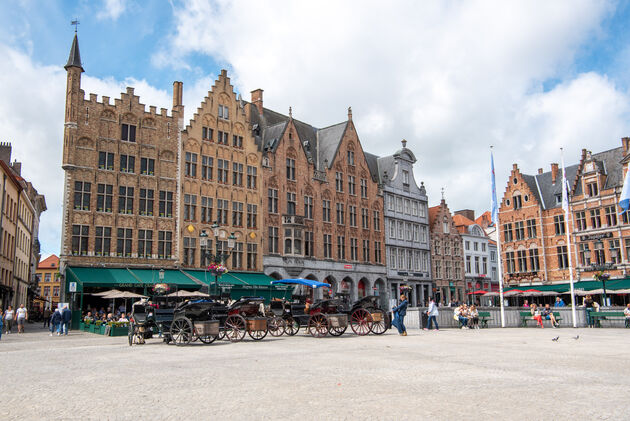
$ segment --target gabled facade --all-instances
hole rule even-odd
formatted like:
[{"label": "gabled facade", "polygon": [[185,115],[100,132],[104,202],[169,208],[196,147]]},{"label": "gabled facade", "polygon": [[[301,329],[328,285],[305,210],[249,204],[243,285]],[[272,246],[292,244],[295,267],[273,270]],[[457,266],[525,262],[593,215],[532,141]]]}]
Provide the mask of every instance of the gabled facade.
[{"label": "gabled facade", "polygon": [[[555,162],[548,173],[539,168],[537,175],[522,174],[515,163],[500,205],[498,234],[501,235],[501,248],[504,280],[506,286],[515,285],[530,285],[567,282],[569,278],[568,259],[564,214],[561,204],[562,200],[562,174]],[[577,166],[566,167],[569,183],[575,179]]]},{"label": "gabled facade", "polygon": [[590,280],[598,272],[605,271],[613,278],[625,278],[630,268],[629,260],[630,250],[630,221],[627,212],[622,214],[622,210],[618,204],[630,155],[629,152],[630,138],[623,138],[621,147],[598,153],[584,150],[577,168],[577,176],[570,185],[571,197],[571,209],[573,221],[573,245],[575,252],[572,265],[577,269],[577,278]]},{"label": "gabled facade", "polygon": [[413,288],[409,298],[411,306],[425,306],[433,295],[433,280],[431,276],[428,211],[426,190],[423,183],[417,184],[414,177],[414,165],[417,160],[412,151],[407,148],[407,140],[402,140],[402,148],[390,156],[378,157],[368,154],[368,158],[377,169],[384,196],[385,210],[385,238],[387,262],[387,277],[391,296],[396,297],[402,284]]},{"label": "gabled facade", "polygon": [[431,255],[432,273],[435,284],[434,291],[436,301],[442,305],[447,305],[452,302],[466,302],[465,289],[464,260],[462,249],[462,238],[454,222],[453,217],[444,199],[442,199],[439,205],[429,208],[429,223],[431,239]]},{"label": "gabled facade", "polygon": [[383,297],[383,304],[387,304],[386,271],[384,257],[383,199],[375,175],[371,173],[349,110],[348,121],[320,129],[294,119],[290,109],[288,116],[263,108],[262,90],[255,90],[249,105],[250,119],[256,141],[263,153],[262,168],[265,203],[264,224],[265,228],[264,263],[265,273],[277,278],[300,277],[331,283],[333,293],[348,294],[351,300],[367,295],[379,295]]},{"label": "gabled facade", "polygon": [[[488,291],[497,289],[492,276],[492,260],[491,241],[481,226],[474,221],[474,214],[472,210],[465,210],[463,211],[457,211],[453,218],[456,226],[462,238],[465,267],[465,287],[466,293],[478,290],[483,290]],[[496,246],[494,258],[496,266]]]},{"label": "gabled facade", "polygon": [[59,303],[61,291],[59,267],[59,258],[54,254],[39,262],[36,272],[36,277],[39,289],[40,300],[35,301],[35,305],[42,311],[46,308],[52,309],[56,308],[58,303]]},{"label": "gabled facade", "polygon": [[[180,202],[180,235],[181,265],[188,267],[207,267],[210,262],[203,259],[198,237],[204,230],[208,235],[208,248],[213,254],[218,250],[227,254],[227,237],[233,234],[236,238],[234,247],[226,264],[230,270],[262,271],[262,202],[260,193],[262,188],[261,153],[252,135],[245,104],[235,93],[225,70],[223,70],[188,125],[182,133],[183,150],[181,172],[182,196]],[[219,243],[215,244],[212,226],[216,222],[219,226]]]},{"label": "gabled facade", "polygon": [[179,180],[177,175],[180,162],[181,131],[183,123],[182,82],[175,82],[173,86],[173,107],[170,116],[164,108],[158,112],[155,106],[146,107],[130,87],[111,103],[107,95],[99,102],[95,93],[86,98],[81,86],[81,76],[84,70],[81,63],[76,33],[66,67],[67,83],[63,148],[64,187],[61,254],[62,273],[65,266],[89,266],[97,264],[119,266],[135,265],[161,268],[175,265],[178,260],[178,230]]}]

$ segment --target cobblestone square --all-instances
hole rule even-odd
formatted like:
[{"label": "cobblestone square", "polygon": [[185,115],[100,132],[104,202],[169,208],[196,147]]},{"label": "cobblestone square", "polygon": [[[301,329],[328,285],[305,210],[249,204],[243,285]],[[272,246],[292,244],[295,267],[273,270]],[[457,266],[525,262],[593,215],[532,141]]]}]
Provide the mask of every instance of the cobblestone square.
[{"label": "cobblestone square", "polygon": [[126,337],[109,337],[74,331],[67,337],[49,337],[46,331],[29,326],[26,335],[3,335],[0,345],[0,375],[4,386],[0,401],[0,420],[54,420],[285,419],[313,420],[332,419],[550,419],[628,419],[628,380],[630,373],[627,352],[629,332],[623,329],[490,329],[471,331],[449,329],[438,332],[411,330],[406,338],[390,331],[386,335],[359,337],[350,333],[338,338],[316,339],[301,333],[295,337],[267,338],[257,343],[250,339],[234,344],[223,341],[211,345],[167,346],[157,339],[147,341],[147,345],[129,347]]}]

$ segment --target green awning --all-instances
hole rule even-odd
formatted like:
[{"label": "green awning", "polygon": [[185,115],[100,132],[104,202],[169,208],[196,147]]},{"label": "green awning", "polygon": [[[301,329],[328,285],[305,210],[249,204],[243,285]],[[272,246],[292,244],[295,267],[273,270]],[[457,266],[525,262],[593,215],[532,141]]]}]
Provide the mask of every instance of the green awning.
[{"label": "green awning", "polygon": [[[159,277],[159,270],[151,269],[104,268],[67,267],[67,276],[68,282],[77,282],[78,286],[77,291],[81,291],[83,287],[101,287],[105,288],[124,287],[140,287],[151,286],[160,282]],[[193,288],[198,290],[202,285],[189,277],[181,271],[176,269],[165,270],[164,282],[172,285],[176,285],[180,288]]]},{"label": "green awning", "polygon": [[[530,289],[538,290],[542,292],[551,291],[561,293],[570,293],[570,283],[563,283],[561,284],[533,285],[526,286],[512,287],[505,288],[505,292],[513,290],[524,291]],[[630,278],[623,279],[613,279],[606,281],[606,289],[612,291],[620,289],[630,289]],[[574,289],[588,291],[598,289],[602,289],[603,285],[601,281],[581,281],[577,282],[574,282]]]},{"label": "green awning", "polygon": [[[234,287],[270,287],[274,289],[285,289],[284,287],[278,288],[274,285],[272,287],[271,282],[275,279],[263,273],[241,272],[229,272],[219,277],[218,281],[219,285],[231,285]],[[213,275],[209,271],[193,270],[184,270],[184,272],[197,279],[205,285],[214,283],[215,279]]]}]

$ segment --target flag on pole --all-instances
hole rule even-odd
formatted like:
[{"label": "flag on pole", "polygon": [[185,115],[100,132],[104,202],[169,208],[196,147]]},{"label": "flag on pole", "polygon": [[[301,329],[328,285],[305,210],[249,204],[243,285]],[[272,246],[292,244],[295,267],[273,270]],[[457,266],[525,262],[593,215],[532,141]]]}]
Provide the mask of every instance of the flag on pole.
[{"label": "flag on pole", "polygon": [[622,190],[620,198],[619,205],[624,211],[621,213],[628,211],[630,207],[630,169],[626,173]]},{"label": "flag on pole", "polygon": [[491,202],[492,200],[491,207],[491,219],[494,225],[498,227],[498,208],[496,192],[495,172],[493,155],[491,150],[491,183],[492,193]]}]

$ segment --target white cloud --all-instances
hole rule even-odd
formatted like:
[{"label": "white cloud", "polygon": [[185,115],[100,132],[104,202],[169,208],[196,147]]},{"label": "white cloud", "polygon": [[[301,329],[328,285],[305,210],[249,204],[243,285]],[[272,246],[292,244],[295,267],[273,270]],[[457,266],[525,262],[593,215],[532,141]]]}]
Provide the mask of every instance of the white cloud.
[{"label": "white cloud", "polygon": [[[34,184],[35,188],[46,197],[48,210],[42,214],[40,229],[40,238],[43,253],[48,254],[52,253],[59,254],[62,211],[63,173],[61,167],[65,97],[66,71],[60,66],[43,66],[33,61],[30,56],[0,43],[0,55],[5,58],[0,63],[0,85],[3,89],[0,99],[0,127],[2,127],[2,141],[11,142],[13,147],[12,158],[22,162],[22,175]],[[102,80],[83,74],[82,85],[87,97],[90,91],[117,99],[127,86],[135,86],[135,95],[139,95],[142,103],[171,108],[171,94],[153,87],[143,80],[128,79],[124,81],[109,79]]]},{"label": "white cloud", "polygon": [[[454,2],[344,2],[322,1],[308,3],[287,1],[268,2],[191,0],[174,5],[177,27],[169,48],[156,53],[154,63],[182,68],[189,54],[204,54],[227,66],[238,90],[246,92],[259,87],[265,89],[265,105],[284,113],[292,105],[294,117],[322,127],[345,119],[347,106],[351,106],[365,150],[380,154],[393,153],[399,140],[406,137],[419,160],[416,176],[427,185],[431,203],[437,203],[441,186],[447,186],[447,199],[452,209],[468,207],[481,211],[489,206],[489,145],[494,144],[499,187],[503,185],[513,161],[529,172],[558,159],[561,143],[567,150],[567,162],[575,162],[582,147],[599,150],[618,146],[620,137],[629,134],[629,97],[605,77],[594,74],[572,75],[573,58],[582,42],[600,34],[600,24],[613,9],[610,3],[585,1],[492,2],[484,1]],[[556,79],[561,81],[553,90],[543,92],[543,82]]]},{"label": "white cloud", "polygon": [[97,18],[100,20],[110,19],[114,21],[118,19],[122,13],[126,10],[127,5],[126,0],[103,0],[103,5],[101,10],[97,14]]}]

